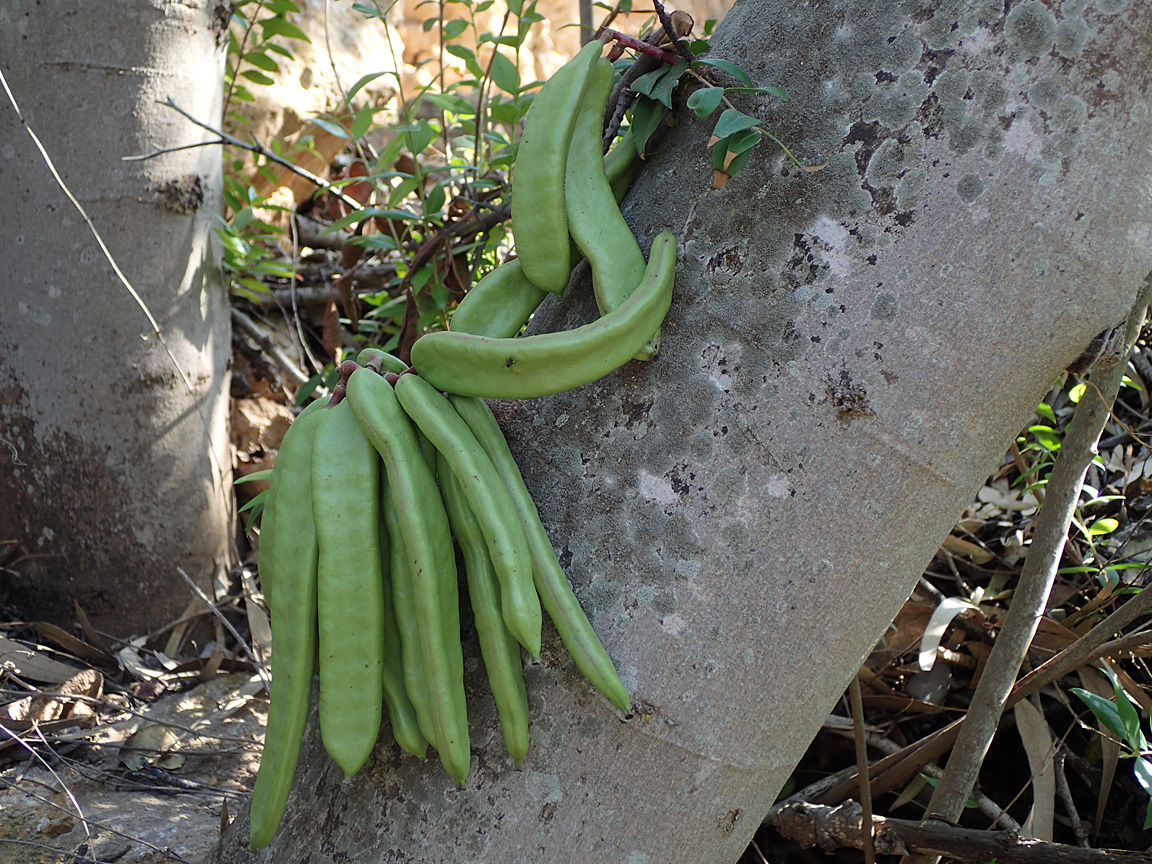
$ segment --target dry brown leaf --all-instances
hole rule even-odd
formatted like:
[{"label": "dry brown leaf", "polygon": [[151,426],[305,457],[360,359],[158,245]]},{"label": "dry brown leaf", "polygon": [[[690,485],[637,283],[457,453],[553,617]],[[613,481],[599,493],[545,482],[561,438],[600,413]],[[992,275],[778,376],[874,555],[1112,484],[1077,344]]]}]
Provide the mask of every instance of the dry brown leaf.
[{"label": "dry brown leaf", "polygon": [[966,557],[975,564],[982,565],[991,561],[996,557],[993,553],[978,544],[949,534],[945,539],[942,548],[949,553]]},{"label": "dry brown leaf", "polygon": [[1041,711],[1025,698],[1015,705],[1013,711],[1030,767],[1033,804],[1021,828],[1021,835],[1038,840],[1052,841],[1056,782],[1053,758],[1055,750],[1051,731]]},{"label": "dry brown leaf", "polygon": [[19,642],[0,636],[0,665],[12,663],[13,674],[32,681],[55,684],[68,680],[80,670],[66,664],[53,660],[37,649]]}]

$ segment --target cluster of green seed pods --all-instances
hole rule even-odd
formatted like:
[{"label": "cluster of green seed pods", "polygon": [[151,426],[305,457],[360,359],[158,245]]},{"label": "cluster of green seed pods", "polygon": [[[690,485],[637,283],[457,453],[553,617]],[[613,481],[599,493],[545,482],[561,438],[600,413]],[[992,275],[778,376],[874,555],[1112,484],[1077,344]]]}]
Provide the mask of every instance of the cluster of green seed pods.
[{"label": "cluster of green seed pods", "polygon": [[[667,231],[654,238],[647,261],[617,209],[636,162],[626,145],[602,157],[599,128],[614,71],[593,42],[544,85],[530,112],[513,179],[513,223],[519,257],[481,280],[458,306],[449,331],[425,335],[412,347],[412,367],[376,348],[341,366],[341,383],[328,403],[305,408],[284,439],[264,504],[259,571],[272,616],[272,680],[265,750],[252,797],[250,843],[255,849],[272,842],[284,811],[306,721],[313,670],[319,674],[319,728],[325,749],[349,778],[370,759],[386,709],[396,744],[419,758],[432,746],[450,777],[463,786],[471,766],[454,542],[461,549],[472,612],[507,751],[518,766],[528,753],[528,705],[520,649],[539,655],[543,611],[547,613],[583,675],[621,711],[630,710],[629,696],[569,584],[502,433],[484,398],[525,398],[561,392],[597,380],[633,358],[653,357],[660,326],[670,305],[676,258],[676,239]],[[569,331],[522,337],[516,335],[547,293],[560,293],[568,282],[573,247],[590,262],[601,318]]]}]

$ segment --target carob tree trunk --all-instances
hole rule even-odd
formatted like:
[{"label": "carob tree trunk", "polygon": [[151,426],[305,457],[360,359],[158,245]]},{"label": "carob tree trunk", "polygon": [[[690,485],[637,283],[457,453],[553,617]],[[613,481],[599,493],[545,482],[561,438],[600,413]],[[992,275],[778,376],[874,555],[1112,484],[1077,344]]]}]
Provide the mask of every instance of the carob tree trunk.
[{"label": "carob tree trunk", "polygon": [[[1138,4],[1108,3],[921,4],[788,3],[744,0],[719,25],[712,54],[742,63],[757,83],[786,87],[791,102],[734,94],[733,99],[819,172],[798,171],[766,140],[743,171],[715,192],[707,142],[713,123],[683,115],[628,196],[625,211],[644,248],[661,228],[672,228],[681,247],[674,305],[664,325],[662,354],[579,391],[496,407],[568,573],[634,698],[634,714],[624,719],[584,683],[550,631],[541,661],[527,666],[533,743],[522,771],[506,759],[476,653],[471,650],[473,769],[459,791],[434,760],[422,765],[385,742],[374,765],[347,784],[310,732],[281,836],[259,855],[246,851],[247,820],[238,819],[211,860],[341,862],[734,862],[796,762],[961,512],[1059,374],[1100,332],[1122,321],[1152,263],[1152,110],[1152,11]],[[544,309],[537,328],[570,326],[594,314],[587,292]]]},{"label": "carob tree trunk", "polygon": [[140,307],[116,275],[86,223],[56,182],[4,93],[0,92],[0,226],[0,537],[7,570],[0,577],[0,596],[30,618],[72,623],[77,601],[98,629],[130,636],[171,623],[194,598],[177,567],[205,589],[233,552],[232,501],[227,425],[230,322],[214,231],[221,211],[221,152],[217,146],[171,152],[143,162],[123,158],[202,141],[208,136],[161,102],[169,97],[207,123],[219,119],[227,7],[209,0],[182,2],[69,0],[58,3],[0,3],[0,66],[29,126],[38,136],[63,179],[92,219],[120,268],[148,306],[186,378],[181,376]]}]

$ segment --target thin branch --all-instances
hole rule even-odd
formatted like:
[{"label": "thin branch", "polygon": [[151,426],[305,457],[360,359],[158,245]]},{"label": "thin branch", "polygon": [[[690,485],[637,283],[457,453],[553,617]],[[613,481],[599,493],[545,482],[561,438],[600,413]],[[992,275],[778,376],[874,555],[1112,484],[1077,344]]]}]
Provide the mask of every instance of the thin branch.
[{"label": "thin branch", "polygon": [[265,351],[269,353],[286,374],[295,382],[297,386],[301,386],[309,380],[307,375],[277,346],[267,331],[238,309],[232,306],[231,313],[233,323],[253,337]]},{"label": "thin branch", "polygon": [[[317,186],[319,191],[328,191],[354,210],[362,209],[360,203],[335,188],[332,183],[294,164],[290,161],[267,149],[257,141],[246,142],[229,135],[199,120],[177,105],[170,96],[162,102],[157,102],[178,112],[192,123],[218,136],[217,140],[202,142],[190,146],[228,145],[255,153],[276,164],[280,165]],[[123,157],[123,161],[135,161],[152,158],[166,151],[162,150],[139,156]]]},{"label": "thin branch", "polygon": [[[1048,482],[1046,500],[1036,518],[1032,543],[1006,619],[990,654],[942,778],[933,795],[927,814],[954,820],[959,817],[975,780],[1047,603],[1081,491],[1084,475],[1094,456],[1096,443],[1108,418],[1126,368],[1126,362],[1096,369],[1092,373],[1093,385],[1081,399],[1072,418]],[[1124,345],[1130,350],[1139,332],[1152,283],[1147,281],[1127,318]]]},{"label": "thin branch", "polygon": [[[995,861],[999,864],[1148,864],[1148,853],[1108,849],[1086,849],[1068,845],[1022,838],[1015,832],[965,829],[934,818],[921,822],[874,816],[873,825],[877,851],[882,854],[933,856],[944,855],[959,861],[976,862]],[[807,846],[819,845],[826,849],[842,847],[859,848],[862,818],[859,805],[853,802],[836,808],[799,804],[785,808],[774,825],[781,835]]]}]

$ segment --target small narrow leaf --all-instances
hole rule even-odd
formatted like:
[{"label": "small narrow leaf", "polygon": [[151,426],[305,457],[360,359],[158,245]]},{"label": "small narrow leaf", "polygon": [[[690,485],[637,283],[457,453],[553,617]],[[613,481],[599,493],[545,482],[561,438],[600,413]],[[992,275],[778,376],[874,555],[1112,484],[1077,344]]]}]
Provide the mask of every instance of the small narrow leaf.
[{"label": "small narrow leaf", "polygon": [[727,109],[720,116],[713,133],[716,137],[726,138],[742,130],[749,129],[758,125],[758,121],[754,118],[735,109]]},{"label": "small narrow leaf", "polygon": [[511,95],[515,95],[519,92],[520,79],[517,67],[509,58],[500,51],[496,51],[492,56],[491,71],[491,79],[499,89]]},{"label": "small narrow leaf", "polygon": [[365,86],[372,81],[380,77],[392,73],[384,72],[378,72],[364,75],[359,79],[356,82],[348,92],[346,98],[346,104],[350,104],[355,95]]},{"label": "small narrow leaf", "polygon": [[715,111],[720,105],[724,95],[724,88],[712,87],[694,91],[687,99],[687,107],[695,112],[697,118],[704,119]]},{"label": "small narrow leaf", "polygon": [[754,85],[749,75],[741,67],[730,61],[719,58],[711,58],[705,57],[697,60],[693,65],[697,67],[701,65],[708,65],[718,69],[730,75],[750,87]]},{"label": "small narrow leaf", "polygon": [[636,99],[632,109],[631,127],[636,144],[638,154],[644,159],[646,155],[647,142],[662,120],[665,109],[660,103],[646,97],[641,96]]}]

